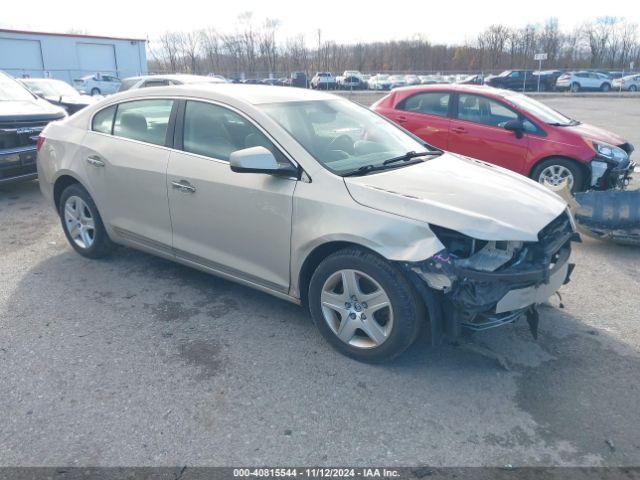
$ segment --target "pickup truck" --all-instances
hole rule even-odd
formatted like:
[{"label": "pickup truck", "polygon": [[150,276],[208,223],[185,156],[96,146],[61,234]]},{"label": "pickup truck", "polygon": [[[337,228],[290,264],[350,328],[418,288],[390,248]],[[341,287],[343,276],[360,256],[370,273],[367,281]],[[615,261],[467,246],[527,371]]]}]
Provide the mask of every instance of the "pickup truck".
[{"label": "pickup truck", "polygon": [[31,180],[37,178],[36,161],[36,144],[40,133],[49,122],[65,118],[67,114],[64,109],[53,105],[32,93],[10,76],[0,71],[0,185],[12,182]]}]

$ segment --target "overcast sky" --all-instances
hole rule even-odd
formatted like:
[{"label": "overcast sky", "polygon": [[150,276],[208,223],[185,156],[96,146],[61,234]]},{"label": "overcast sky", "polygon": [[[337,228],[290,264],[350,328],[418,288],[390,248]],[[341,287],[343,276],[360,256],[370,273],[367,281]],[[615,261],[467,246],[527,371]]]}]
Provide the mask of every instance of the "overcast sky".
[{"label": "overcast sky", "polygon": [[203,0],[154,1],[118,0],[95,2],[69,0],[31,0],[27,3],[5,0],[0,18],[0,27],[18,29],[63,32],[73,29],[91,34],[148,38],[152,40],[168,29],[188,30],[212,27],[220,31],[233,31],[239,14],[246,11],[252,11],[256,24],[267,18],[279,18],[281,25],[278,34],[280,40],[304,32],[307,42],[314,43],[317,29],[322,29],[322,38],[342,42],[370,41],[408,38],[417,33],[423,34],[431,41],[452,44],[472,38],[480,31],[493,23],[501,23],[516,27],[542,22],[549,17],[557,17],[561,28],[569,30],[587,20],[604,15],[624,17],[640,24],[640,7],[637,0],[614,2],[539,0],[531,2],[483,0],[404,0],[383,2],[355,0]]}]

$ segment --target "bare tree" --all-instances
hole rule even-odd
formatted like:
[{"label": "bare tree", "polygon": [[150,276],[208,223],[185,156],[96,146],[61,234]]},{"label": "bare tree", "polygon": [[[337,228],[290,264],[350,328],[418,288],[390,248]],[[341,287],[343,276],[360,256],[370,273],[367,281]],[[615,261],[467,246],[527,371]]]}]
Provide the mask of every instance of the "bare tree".
[{"label": "bare tree", "polygon": [[640,62],[640,47],[638,25],[623,19],[611,17],[600,17],[569,32],[560,29],[557,19],[551,18],[542,24],[513,29],[500,24],[491,25],[473,40],[461,45],[434,44],[420,34],[404,40],[382,41],[368,43],[340,44],[324,38],[322,30],[318,29],[310,49],[303,35],[290,37],[278,43],[277,34],[281,23],[275,19],[264,19],[257,28],[252,12],[245,12],[240,17],[234,31],[218,31],[211,28],[195,32],[167,32],[158,39],[149,42],[149,66],[152,71],[160,71],[201,73],[212,71],[233,77],[247,75],[286,75],[292,71],[302,70],[311,73],[310,69],[339,73],[348,69],[357,69],[364,72],[435,72],[451,70],[487,73],[502,69],[527,67],[537,51],[548,53],[547,67],[552,68],[626,68],[631,61]]}]

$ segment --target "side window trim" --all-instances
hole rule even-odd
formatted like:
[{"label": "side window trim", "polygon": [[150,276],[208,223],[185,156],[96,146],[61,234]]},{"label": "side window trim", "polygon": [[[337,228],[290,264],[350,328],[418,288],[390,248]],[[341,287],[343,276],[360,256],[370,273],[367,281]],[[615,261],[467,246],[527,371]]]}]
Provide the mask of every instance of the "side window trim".
[{"label": "side window trim", "polygon": [[165,137],[165,142],[164,146],[168,148],[174,148],[175,141],[176,123],[176,119],[179,109],[178,105],[181,101],[174,98],[170,99],[173,101],[168,123],[167,127],[167,131]]},{"label": "side window trim", "polygon": [[113,135],[113,130],[117,109],[117,104],[111,104],[99,110],[93,114],[91,118],[89,130],[96,133],[106,134],[107,133],[97,131],[95,128],[95,117],[107,110],[113,107],[113,114],[111,120],[110,132],[109,135]]}]

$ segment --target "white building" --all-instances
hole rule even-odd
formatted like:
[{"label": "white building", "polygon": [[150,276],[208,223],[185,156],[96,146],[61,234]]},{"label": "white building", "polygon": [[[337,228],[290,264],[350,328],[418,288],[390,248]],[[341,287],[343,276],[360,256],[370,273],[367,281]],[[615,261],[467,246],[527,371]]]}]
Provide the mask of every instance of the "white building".
[{"label": "white building", "polygon": [[96,73],[113,74],[122,79],[131,76],[147,74],[146,39],[121,38],[74,34],[63,34],[0,29],[0,69],[15,77],[49,77],[61,79],[71,83],[72,79]]}]

